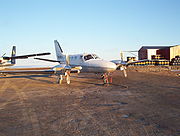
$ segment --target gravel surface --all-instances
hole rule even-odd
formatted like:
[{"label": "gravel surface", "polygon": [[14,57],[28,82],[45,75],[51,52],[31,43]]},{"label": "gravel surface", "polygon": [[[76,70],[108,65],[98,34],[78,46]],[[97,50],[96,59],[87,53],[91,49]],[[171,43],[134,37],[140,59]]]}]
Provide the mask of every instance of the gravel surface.
[{"label": "gravel surface", "polygon": [[128,77],[124,78],[121,71],[117,71],[113,73],[113,84],[107,85],[103,85],[102,81],[99,76],[92,74],[88,74],[72,75],[71,84],[67,85],[65,82],[61,85],[56,84],[56,79],[53,77],[41,75],[9,75],[6,77],[0,77],[0,136],[180,136],[180,78],[176,72],[164,71],[146,71],[135,69],[131,70],[128,70]]}]

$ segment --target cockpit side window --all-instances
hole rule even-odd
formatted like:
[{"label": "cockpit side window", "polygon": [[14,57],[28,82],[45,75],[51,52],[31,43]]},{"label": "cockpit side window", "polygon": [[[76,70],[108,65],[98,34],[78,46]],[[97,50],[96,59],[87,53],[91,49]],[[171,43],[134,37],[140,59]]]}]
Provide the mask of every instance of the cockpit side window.
[{"label": "cockpit side window", "polygon": [[86,61],[92,59],[94,59],[92,55],[90,54],[86,55],[84,57],[85,62]]},{"label": "cockpit side window", "polygon": [[93,54],[95,60],[96,59],[101,59],[95,54]]}]

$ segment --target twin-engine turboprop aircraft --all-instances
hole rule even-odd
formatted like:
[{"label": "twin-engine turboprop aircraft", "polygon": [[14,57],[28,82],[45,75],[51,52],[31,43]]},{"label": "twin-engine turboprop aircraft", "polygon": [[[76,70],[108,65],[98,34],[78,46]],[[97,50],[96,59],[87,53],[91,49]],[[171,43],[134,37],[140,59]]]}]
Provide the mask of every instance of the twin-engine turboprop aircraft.
[{"label": "twin-engine turboprop aircraft", "polygon": [[16,59],[27,59],[29,57],[39,56],[46,55],[50,55],[50,53],[46,53],[32,54],[26,55],[16,56],[16,46],[13,46],[12,50],[11,57],[9,57],[5,56],[5,54],[1,57],[0,58],[0,69],[3,69],[8,67],[11,66],[15,65],[16,61]]},{"label": "twin-engine turboprop aircraft", "polygon": [[108,61],[104,60],[100,58],[95,54],[82,54],[68,55],[64,55],[61,47],[57,40],[55,40],[54,43],[56,52],[57,60],[53,60],[40,58],[36,58],[34,59],[40,60],[52,62],[58,62],[59,64],[48,70],[23,70],[5,71],[0,71],[0,73],[21,73],[40,74],[55,74],[57,77],[57,83],[60,83],[61,85],[63,78],[63,74],[66,78],[67,84],[70,84],[70,73],[77,73],[81,72],[86,73],[92,73],[101,74],[103,78],[104,83],[109,83],[109,81],[110,73],[116,70],[117,67],[115,63]]}]

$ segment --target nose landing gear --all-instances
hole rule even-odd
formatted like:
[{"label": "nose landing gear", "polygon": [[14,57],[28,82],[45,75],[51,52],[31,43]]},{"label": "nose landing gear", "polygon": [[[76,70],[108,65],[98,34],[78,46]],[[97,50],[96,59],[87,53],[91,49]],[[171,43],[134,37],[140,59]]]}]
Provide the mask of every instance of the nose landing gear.
[{"label": "nose landing gear", "polygon": [[103,79],[103,83],[104,85],[108,84],[112,84],[112,74],[110,73],[104,73],[102,77]]}]

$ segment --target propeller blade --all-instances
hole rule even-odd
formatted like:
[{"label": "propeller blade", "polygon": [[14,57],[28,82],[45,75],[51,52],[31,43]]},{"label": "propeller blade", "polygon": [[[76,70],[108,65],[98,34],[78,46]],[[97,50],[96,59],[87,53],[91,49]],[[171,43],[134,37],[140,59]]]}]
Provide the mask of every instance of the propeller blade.
[{"label": "propeller blade", "polygon": [[69,55],[66,55],[66,66],[64,67],[65,71],[71,71],[70,60],[70,59]]},{"label": "propeller blade", "polygon": [[66,71],[66,78],[67,84],[70,84],[70,71],[68,71],[70,70]]},{"label": "propeller blade", "polygon": [[[59,74],[63,74],[64,72],[65,75],[67,84],[70,84],[70,74],[72,69],[70,65],[70,59],[69,55],[66,55],[66,65],[62,67],[58,67],[58,66],[53,68],[53,69],[57,75]],[[62,76],[61,79],[58,75],[57,82],[61,84],[62,82]],[[79,70],[83,68],[81,67],[76,67],[75,70]]]},{"label": "propeller blade", "polygon": [[125,77],[127,77],[127,75],[126,68],[127,70],[126,66],[121,66],[120,69],[121,70],[123,71]]},{"label": "propeller blade", "polygon": [[123,71],[125,77],[127,77],[127,73],[125,69]]},{"label": "propeller blade", "polygon": [[69,55],[66,55],[66,66],[69,66],[70,62],[70,58]]}]

